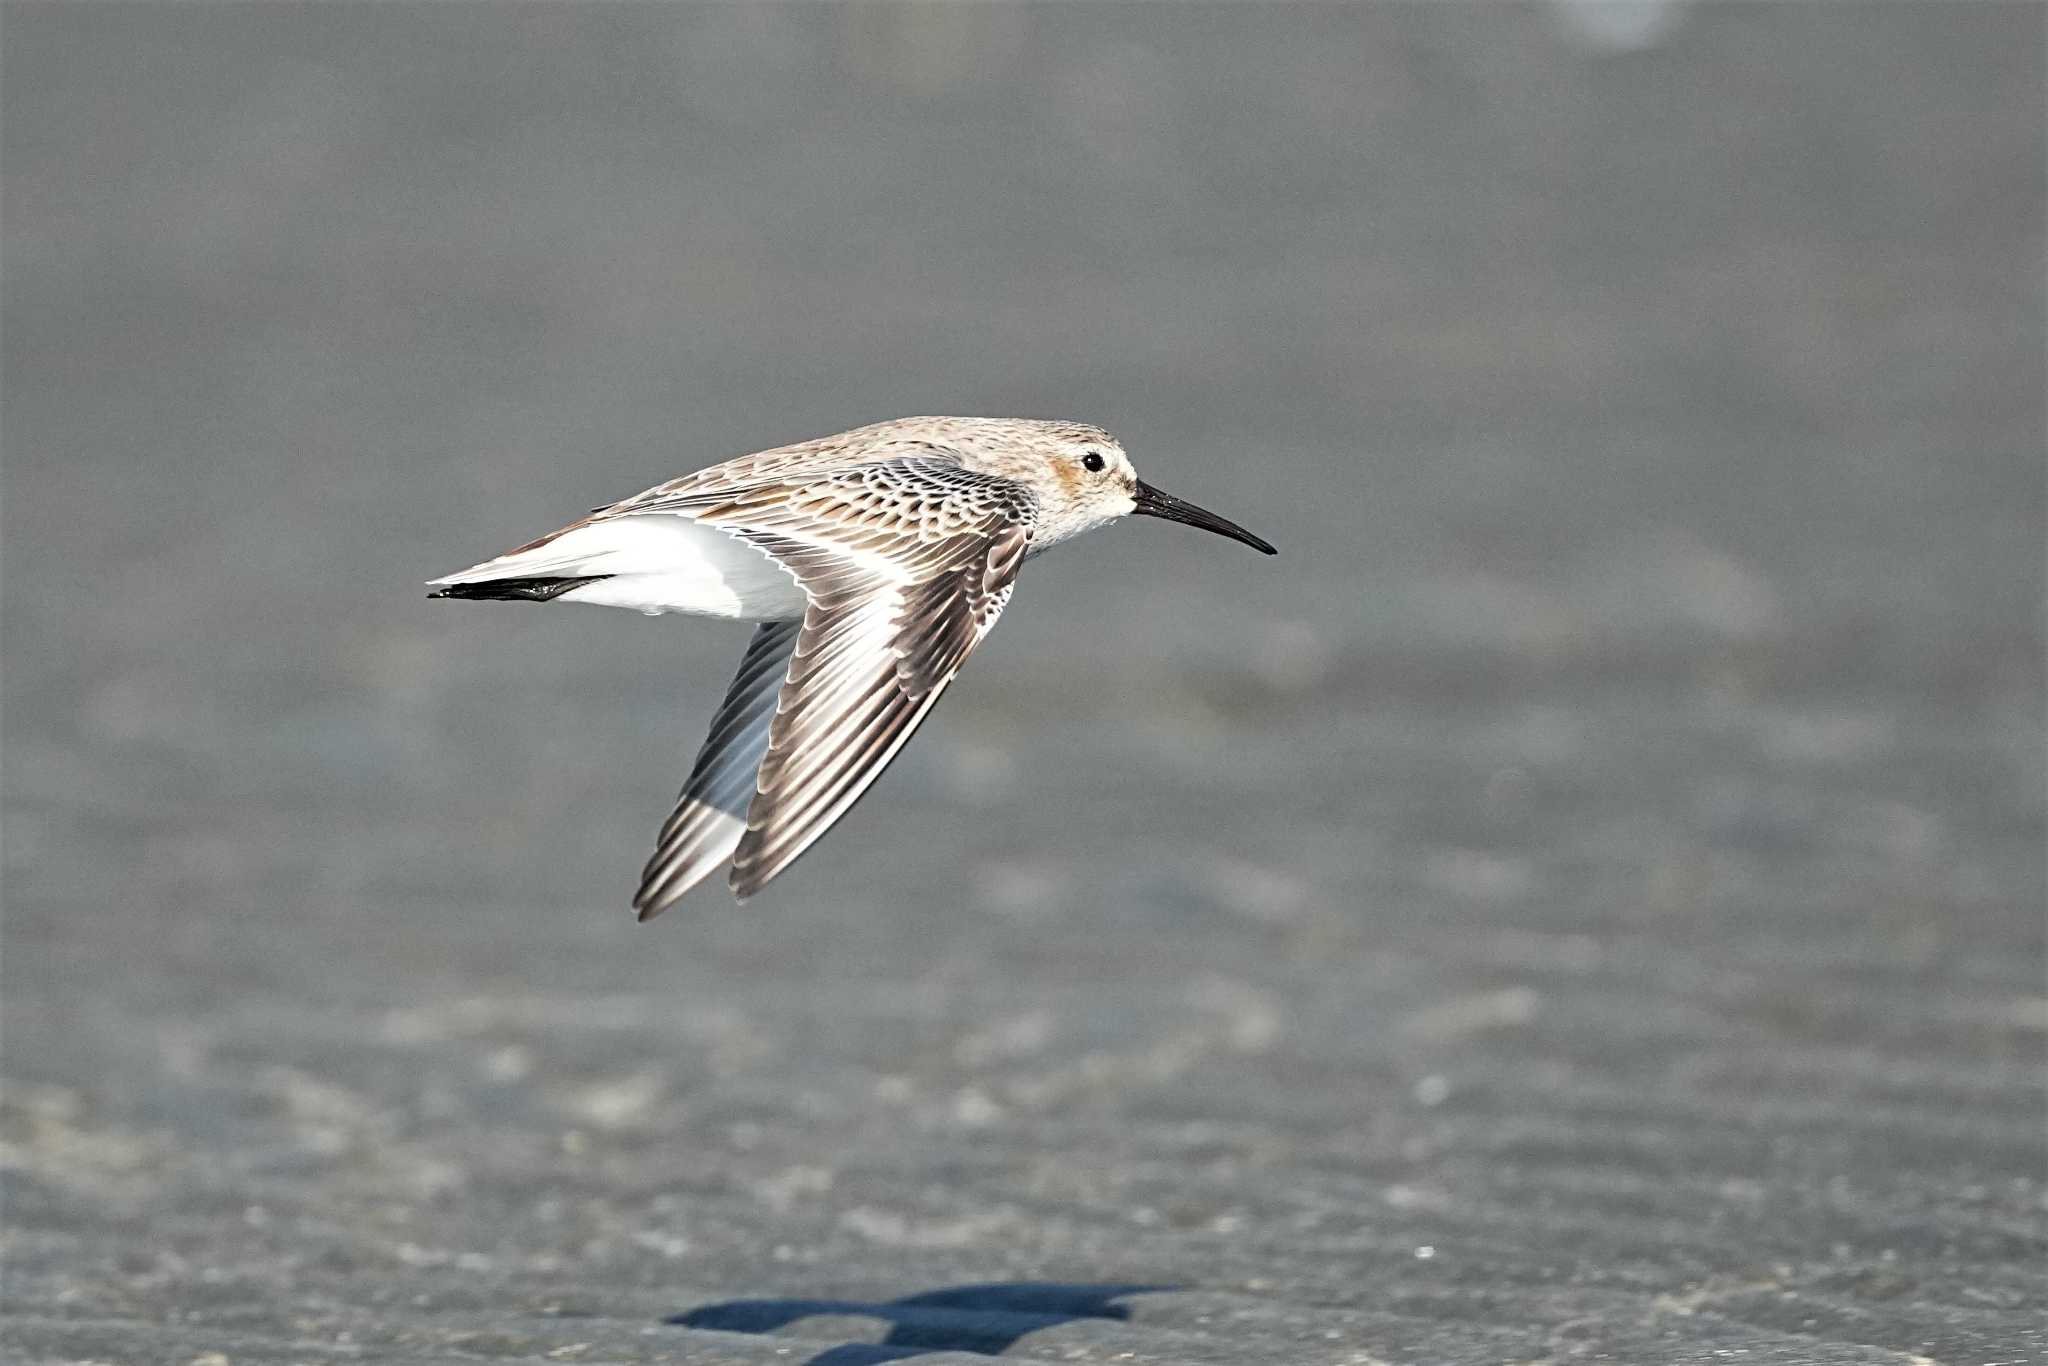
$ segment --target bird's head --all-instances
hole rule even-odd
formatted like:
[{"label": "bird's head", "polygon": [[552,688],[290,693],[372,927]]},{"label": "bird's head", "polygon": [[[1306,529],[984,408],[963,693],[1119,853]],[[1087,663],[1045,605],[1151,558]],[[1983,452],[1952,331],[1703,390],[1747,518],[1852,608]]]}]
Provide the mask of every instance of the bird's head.
[{"label": "bird's head", "polygon": [[963,430],[949,434],[948,443],[961,453],[969,467],[1016,480],[1032,489],[1043,512],[1035,542],[1040,548],[1128,515],[1152,516],[1198,527],[1242,542],[1269,555],[1276,553],[1274,546],[1227,519],[1161,491],[1141,480],[1118,439],[1099,427],[1075,422],[1016,419],[963,419]]}]

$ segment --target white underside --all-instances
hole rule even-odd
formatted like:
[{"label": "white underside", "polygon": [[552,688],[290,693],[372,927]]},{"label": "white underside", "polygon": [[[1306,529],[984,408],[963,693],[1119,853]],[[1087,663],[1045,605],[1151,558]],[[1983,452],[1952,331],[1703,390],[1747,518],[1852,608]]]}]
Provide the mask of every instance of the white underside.
[{"label": "white underside", "polygon": [[793,576],[768,554],[727,533],[674,513],[614,518],[578,527],[532,550],[493,559],[431,583],[436,586],[514,578],[608,576],[571,590],[554,599],[629,608],[649,614],[680,613],[761,621],[801,618],[807,601]]}]

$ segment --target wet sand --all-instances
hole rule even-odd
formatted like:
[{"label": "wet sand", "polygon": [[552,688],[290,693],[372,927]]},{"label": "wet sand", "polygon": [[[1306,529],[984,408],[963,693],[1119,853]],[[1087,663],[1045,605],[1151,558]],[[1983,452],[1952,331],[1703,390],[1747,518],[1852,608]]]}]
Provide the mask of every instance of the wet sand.
[{"label": "wet sand", "polygon": [[[1694,7],[1649,51],[1595,53],[1543,8],[961,8],[941,23],[900,10],[9,6],[4,51],[4,938],[0,938],[0,1344],[20,1363],[1064,1360],[1154,1362],[2022,1362],[2048,1358],[2043,834],[2043,49],[2029,6]],[[711,891],[644,927],[627,910],[634,875],[746,638],[744,627],[585,610],[428,602],[419,583],[657,480],[740,451],[915,410],[1075,415],[1119,431],[1143,474],[1274,539],[1277,561],[1176,527],[1132,525],[1034,560],[999,631],[874,793],[797,868],[744,909]]]}]

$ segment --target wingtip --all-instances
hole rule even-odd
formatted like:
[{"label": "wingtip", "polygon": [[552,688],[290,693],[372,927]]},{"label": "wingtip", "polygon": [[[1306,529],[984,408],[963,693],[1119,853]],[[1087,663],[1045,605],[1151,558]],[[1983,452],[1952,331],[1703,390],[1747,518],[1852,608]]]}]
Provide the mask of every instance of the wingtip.
[{"label": "wingtip", "polygon": [[632,899],[636,923],[645,923],[655,918],[674,905],[682,894],[664,881],[643,875],[643,879]]},{"label": "wingtip", "polygon": [[741,850],[741,856],[732,863],[727,880],[728,889],[737,904],[744,904],[761,892],[780,870],[775,870],[764,874],[758,861],[745,856],[747,851]]},{"label": "wingtip", "polygon": [[645,923],[661,915],[679,903],[697,884],[699,878],[690,878],[679,882],[672,877],[647,878],[635,895],[633,901],[637,923]]}]

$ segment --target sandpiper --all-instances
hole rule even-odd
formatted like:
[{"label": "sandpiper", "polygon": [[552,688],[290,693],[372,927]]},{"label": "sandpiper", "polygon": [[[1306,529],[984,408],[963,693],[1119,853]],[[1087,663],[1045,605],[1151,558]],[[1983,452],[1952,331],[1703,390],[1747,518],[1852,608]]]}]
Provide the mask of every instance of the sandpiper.
[{"label": "sandpiper", "polygon": [[1065,539],[1130,514],[1152,516],[1205,528],[1273,555],[1273,545],[1217,515],[1139,481],[1120,443],[1100,427],[1068,421],[927,416],[889,421],[742,457],[660,484],[493,559],[429,583],[435,598],[581,602],[760,622],[643,874],[634,903],[641,921],[661,913],[729,858],[731,891],[743,901],[780,874],[848,810],[898,752],[1004,609],[1022,561]]}]

